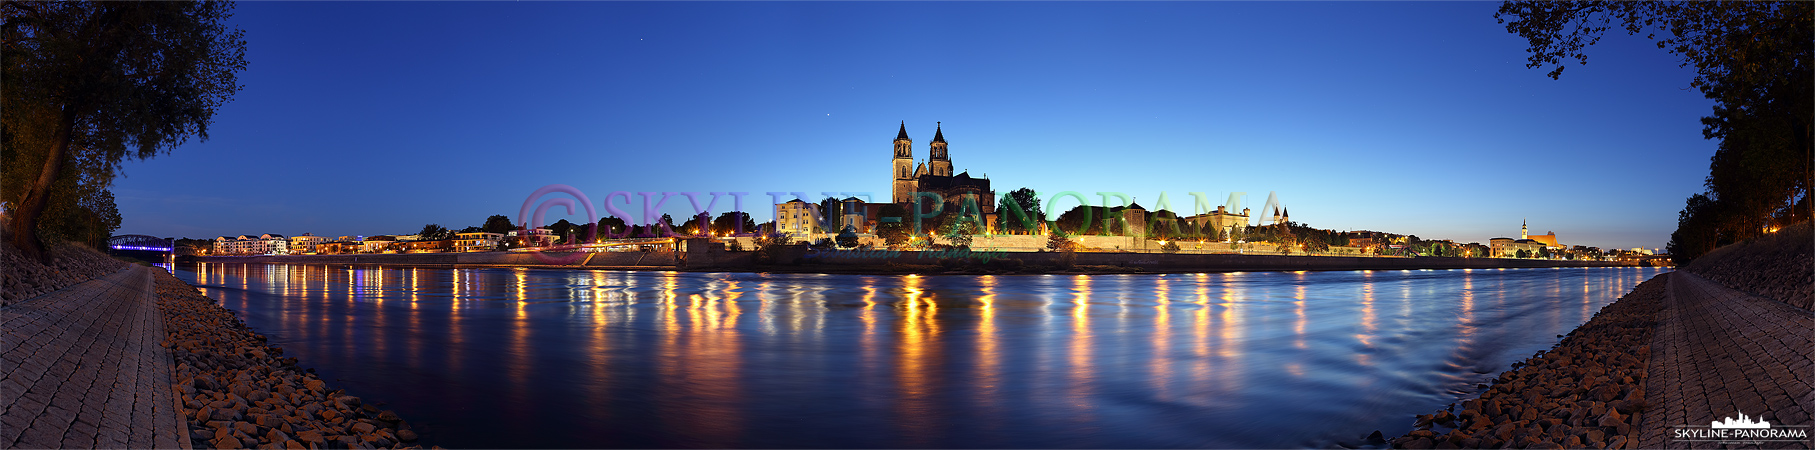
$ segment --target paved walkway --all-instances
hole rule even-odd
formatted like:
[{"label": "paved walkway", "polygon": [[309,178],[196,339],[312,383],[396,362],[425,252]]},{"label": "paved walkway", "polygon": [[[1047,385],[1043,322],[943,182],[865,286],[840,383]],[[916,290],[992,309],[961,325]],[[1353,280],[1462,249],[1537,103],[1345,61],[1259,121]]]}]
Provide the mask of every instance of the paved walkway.
[{"label": "paved walkway", "polygon": [[161,314],[157,306],[151,268],[134,265],[125,270],[0,309],[0,381],[0,448],[188,448],[190,443],[170,386],[170,353],[160,345],[165,337]]},{"label": "paved walkway", "polygon": [[[1652,361],[1648,367],[1646,400],[1651,406],[1640,425],[1640,448],[1689,448],[1685,443],[1671,441],[1673,427],[1688,425],[1708,426],[1712,422],[1743,414],[1770,422],[1773,427],[1785,425],[1815,425],[1815,334],[1815,314],[1777,301],[1735,291],[1691,273],[1679,271],[1669,274],[1667,292],[1652,345]],[[1699,443],[1696,448],[1718,448],[1714,443]]]}]

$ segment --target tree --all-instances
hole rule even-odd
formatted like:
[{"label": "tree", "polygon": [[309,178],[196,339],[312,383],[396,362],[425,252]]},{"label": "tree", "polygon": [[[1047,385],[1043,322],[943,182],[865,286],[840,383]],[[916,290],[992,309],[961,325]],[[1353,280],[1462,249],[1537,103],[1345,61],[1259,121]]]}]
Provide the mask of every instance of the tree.
[{"label": "tree", "polygon": [[[905,222],[908,209],[899,204],[885,204],[878,210],[879,222],[876,228],[876,234],[884,240],[885,244],[892,248],[896,248],[909,242],[911,238],[908,226]],[[900,219],[893,222],[884,221],[880,218],[891,218],[891,217]]]},{"label": "tree", "polygon": [[430,223],[424,226],[417,234],[422,240],[440,240],[447,239],[451,236],[449,230],[437,224]]},{"label": "tree", "polygon": [[755,222],[750,218],[749,214],[739,211],[731,211],[722,214],[713,220],[712,225],[713,232],[723,236],[731,236],[735,234],[748,234],[755,233],[757,229]]},{"label": "tree", "polygon": [[940,233],[941,237],[945,238],[953,247],[962,248],[968,248],[972,242],[974,235],[981,231],[979,226],[975,220],[954,220],[947,223]]},{"label": "tree", "polygon": [[775,232],[771,229],[770,232],[763,233],[756,238],[753,243],[756,247],[756,251],[758,258],[766,262],[773,262],[778,259],[783,248],[791,244],[792,240],[788,234]]},{"label": "tree", "polygon": [[848,225],[836,236],[835,241],[838,246],[848,248],[857,247],[860,241],[855,229],[853,226]]},{"label": "tree", "polygon": [[1031,189],[1025,187],[1009,192],[997,206],[997,215],[1002,232],[1012,234],[1034,234],[1038,232],[1040,223],[1044,221],[1044,215],[1036,192]]},{"label": "tree", "polygon": [[599,219],[595,226],[596,232],[601,239],[631,237],[630,228],[625,220],[612,216],[606,216]]},{"label": "tree", "polygon": [[51,241],[66,241],[77,242],[96,248],[104,247],[106,239],[119,227],[122,220],[110,191],[90,183],[79,183],[73,176],[59,181],[60,188],[53,189],[52,198],[38,226],[42,237]]},{"label": "tree", "polygon": [[1075,251],[1076,247],[1076,243],[1071,241],[1069,235],[1063,231],[1055,228],[1049,233],[1046,248],[1053,251],[1070,252]]},{"label": "tree", "polygon": [[677,230],[677,232],[683,235],[698,235],[710,233],[710,227],[706,220],[710,218],[702,214],[690,217],[687,221],[683,222]]},{"label": "tree", "polygon": [[518,229],[507,216],[501,215],[492,215],[487,218],[481,227],[484,232],[503,234]]},{"label": "tree", "polygon": [[1689,199],[1670,244],[1686,253],[1671,252],[1680,265],[1725,240],[1750,238],[1771,226],[1808,220],[1812,216],[1809,195],[1815,179],[1815,88],[1809,41],[1815,40],[1815,2],[1593,2],[1565,3],[1508,1],[1496,15],[1509,30],[1530,42],[1528,67],[1557,66],[1548,76],[1559,78],[1566,58],[1586,64],[1585,48],[1592,45],[1616,22],[1630,34],[1645,33],[1658,47],[1680,57],[1680,66],[1694,66],[1698,75],[1689,83],[1714,102],[1713,113],[1702,119],[1704,138],[1721,140],[1704,184],[1708,192]]},{"label": "tree", "polygon": [[[0,190],[8,203],[17,207],[8,213],[10,240],[23,254],[43,259],[38,224],[59,186],[74,186],[60,181],[74,177],[81,184],[101,191],[109,186],[126,156],[148,159],[183,144],[192,136],[206,141],[215,111],[240,89],[235,74],[246,67],[243,32],[225,25],[233,6],[231,2],[6,2],[1,6],[5,22],[0,28],[0,65],[0,158],[7,162],[0,170]],[[84,195],[68,195],[64,201],[77,201]]]}]

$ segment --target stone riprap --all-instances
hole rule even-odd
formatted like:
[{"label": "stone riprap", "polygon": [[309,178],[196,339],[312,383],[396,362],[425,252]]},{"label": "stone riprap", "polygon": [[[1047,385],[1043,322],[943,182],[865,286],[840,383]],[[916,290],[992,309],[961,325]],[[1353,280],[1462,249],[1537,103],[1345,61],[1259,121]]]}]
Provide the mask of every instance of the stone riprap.
[{"label": "stone riprap", "polygon": [[152,296],[153,268],[129,266],[102,277],[0,308],[4,339],[0,341],[0,408],[0,448],[170,448],[189,446],[169,384],[170,355],[160,344],[164,337],[163,321]]},{"label": "stone riprap", "polygon": [[[1779,301],[1732,289],[1692,273],[1680,271],[1654,277],[1602,311],[1552,349],[1516,365],[1520,368],[1503,374],[1480,396],[1434,414],[1416,416],[1416,430],[1389,443],[1402,448],[1722,448],[1718,443],[1675,440],[1675,429],[1745,416],[1779,426],[1815,426],[1815,313]],[[1810,448],[1815,442],[1768,442],[1763,448]]]},{"label": "stone riprap", "polygon": [[[1645,448],[1690,448],[1687,442],[1673,442],[1673,428],[1691,425],[1707,426],[1712,422],[1746,415],[1778,425],[1815,426],[1815,318],[1813,313],[1781,302],[1733,290],[1694,274],[1681,271],[1670,274],[1668,294],[1659,312],[1658,331],[1650,346],[1654,361],[1650,368],[1648,402],[1658,406],[1642,426],[1641,445]],[[1802,445],[1769,445],[1765,448],[1810,448],[1807,442]],[[1698,448],[1720,448],[1713,443],[1699,443]]]},{"label": "stone riprap", "polygon": [[48,263],[36,261],[20,254],[9,245],[0,244],[6,246],[0,253],[0,305],[6,306],[112,273],[128,264],[110,257],[96,250],[75,245],[65,244],[52,247],[48,252],[49,259]]},{"label": "stone riprap", "polygon": [[312,372],[298,367],[296,358],[282,356],[283,348],[268,346],[265,337],[249,330],[233,313],[200,294],[195,288],[163,272],[157,278],[157,292],[169,333],[167,343],[176,362],[173,389],[178,393],[189,436],[197,447],[230,448],[405,448],[418,439],[408,423],[394,413],[330,387]]},{"label": "stone riprap", "polygon": [[1815,241],[1815,223],[1804,222],[1758,238],[1722,247],[1697,258],[1681,270],[1695,273],[1730,288],[1783,302],[1807,310],[1815,310],[1815,258],[1811,257]]},{"label": "stone riprap", "polygon": [[1451,405],[1448,409],[1416,417],[1415,430],[1389,442],[1396,448],[1639,448],[1637,426],[1649,410],[1645,385],[1656,310],[1664,298],[1667,273],[1642,283],[1621,299],[1601,309],[1590,321],[1570,333],[1556,346],[1514,365],[1515,369],[1502,373],[1480,397]]}]

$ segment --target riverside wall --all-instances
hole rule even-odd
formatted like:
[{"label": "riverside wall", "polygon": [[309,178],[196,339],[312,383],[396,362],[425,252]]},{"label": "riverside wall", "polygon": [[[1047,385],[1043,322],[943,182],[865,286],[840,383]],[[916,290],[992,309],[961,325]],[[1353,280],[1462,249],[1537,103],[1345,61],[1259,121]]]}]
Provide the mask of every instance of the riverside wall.
[{"label": "riverside wall", "polygon": [[571,268],[650,270],[762,270],[846,272],[935,265],[951,268],[979,268],[1038,271],[1071,268],[1088,271],[1090,266],[1119,268],[1155,272],[1214,272],[1247,271],[1469,269],[1618,266],[1612,262],[1489,258],[1308,256],[1228,254],[1002,252],[962,251],[810,250],[804,247],[792,247],[776,254],[771,263],[759,263],[755,253],[715,250],[684,252],[615,252],[539,255],[521,252],[253,256],[245,257],[223,256],[195,258],[204,262],[357,265],[382,265],[445,268],[491,267]]}]

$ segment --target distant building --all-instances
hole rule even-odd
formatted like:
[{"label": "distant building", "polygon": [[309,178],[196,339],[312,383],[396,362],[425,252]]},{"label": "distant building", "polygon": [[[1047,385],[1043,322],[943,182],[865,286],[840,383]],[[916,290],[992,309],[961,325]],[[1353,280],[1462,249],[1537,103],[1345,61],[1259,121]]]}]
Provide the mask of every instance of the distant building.
[{"label": "distant building", "polygon": [[216,255],[278,255],[289,254],[289,242],[283,235],[275,234],[264,234],[257,237],[242,235],[235,237],[217,237],[214,246]]},{"label": "distant building", "polygon": [[818,204],[807,202],[797,198],[780,204],[775,205],[775,224],[777,232],[798,237],[811,233],[816,230],[815,218]]},{"label": "distant building", "polygon": [[1249,209],[1245,208],[1238,214],[1226,210],[1227,206],[1219,205],[1215,211],[1182,218],[1191,223],[1197,228],[1206,232],[1213,229],[1219,232],[1227,240],[1237,226],[1246,227],[1249,222]]},{"label": "distant building", "polygon": [[554,245],[559,236],[555,235],[550,228],[543,227],[540,227],[526,230],[521,229],[509,231],[504,237],[522,247],[544,247]]},{"label": "distant building", "polygon": [[505,235],[501,233],[477,232],[472,232],[468,233],[457,233],[454,240],[454,251],[461,252],[475,252],[492,251],[497,249],[498,245]]},{"label": "distant building", "polygon": [[382,235],[378,236],[373,236],[360,241],[359,253],[381,253],[389,249],[398,240],[393,236]]},{"label": "distant building", "polygon": [[1560,244],[1554,232],[1549,232],[1545,235],[1530,235],[1526,225],[1522,220],[1521,233],[1521,240],[1530,240],[1542,243],[1548,248],[1553,249],[1562,249],[1567,247]]},{"label": "distant building", "polygon": [[1555,233],[1535,237],[1541,238],[1533,240],[1526,225],[1522,220],[1520,239],[1501,237],[1490,239],[1490,247],[1493,257],[1516,257],[1520,251],[1524,251],[1528,257],[1536,257],[1540,251],[1547,248],[1560,249],[1564,248],[1556,242]]},{"label": "distant building", "polygon": [[317,244],[316,249],[316,254],[323,255],[347,254],[358,253],[362,247],[362,243],[358,241],[331,241]]},{"label": "distant building", "polygon": [[[948,152],[948,144],[943,137],[942,126],[938,126],[930,146],[929,159],[921,162],[916,166],[912,153],[912,140],[908,137],[904,121],[893,142],[894,148],[892,164],[892,203],[908,206],[911,215],[916,193],[924,192],[940,194],[944,202],[942,215],[956,215],[969,212],[963,210],[967,199],[973,202],[978,220],[985,224],[995,223],[996,209],[996,198],[989,179],[973,177],[966,172],[953,174],[954,168]],[[932,205],[925,205],[923,209],[932,209]]]},{"label": "distant building", "polygon": [[290,237],[288,246],[291,254],[313,254],[317,253],[317,246],[322,243],[329,242],[330,238],[323,236],[314,236],[310,233],[304,233],[303,235]]},{"label": "distant building", "polygon": [[454,251],[455,247],[455,240],[449,239],[443,240],[422,240],[400,241],[392,247],[400,253],[433,253]]}]

